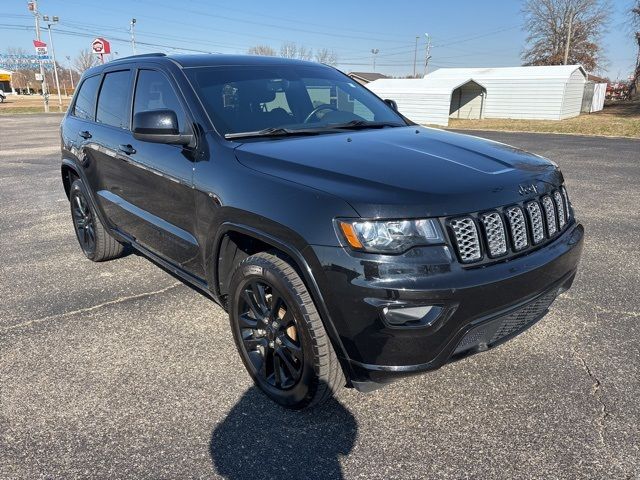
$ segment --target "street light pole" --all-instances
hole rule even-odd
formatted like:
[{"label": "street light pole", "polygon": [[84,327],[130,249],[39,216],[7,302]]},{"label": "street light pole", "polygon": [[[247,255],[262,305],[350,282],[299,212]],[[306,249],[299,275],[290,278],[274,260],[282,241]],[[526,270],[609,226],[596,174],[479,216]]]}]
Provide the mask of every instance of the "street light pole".
[{"label": "street light pole", "polygon": [[425,57],[424,74],[425,75],[427,74],[428,64],[429,61],[431,57],[430,54],[431,42],[431,38],[429,34],[425,32],[425,36],[427,41],[425,53]]},{"label": "street light pole", "polygon": [[415,47],[414,54],[414,58],[413,73],[413,77],[416,78],[417,72],[417,55],[419,38],[421,37],[417,36],[416,37]]},{"label": "street light pole", "polygon": [[54,68],[54,75],[56,83],[57,94],[59,102],[59,110],[62,111],[62,101],[60,89],[60,85],[57,68],[54,45],[52,38],[51,26],[59,21],[59,16],[51,16],[51,23],[48,16],[43,16],[43,20],[48,23],[47,24],[49,34],[49,38]]},{"label": "street light pole", "polygon": [[131,40],[133,53],[135,56],[136,52],[135,33],[135,29],[136,19],[132,17],[130,24]]},{"label": "street light pole", "polygon": [[375,48],[371,50],[373,61],[373,72],[375,72],[376,68],[376,56],[379,52],[379,49]]},{"label": "street light pole", "polygon": [[[39,57],[39,63],[40,73],[42,80],[42,91],[44,103],[44,109],[47,114],[49,110],[48,87],[43,63]],[[36,39],[41,42],[40,25],[39,20],[40,20],[37,3],[37,0],[32,0],[28,5],[33,14],[35,18]]]},{"label": "street light pole", "polygon": [[67,61],[68,59],[69,65],[69,75],[71,83],[71,88],[73,92],[75,89],[74,81],[73,76],[73,66],[71,62],[71,58],[70,56],[66,56]]}]

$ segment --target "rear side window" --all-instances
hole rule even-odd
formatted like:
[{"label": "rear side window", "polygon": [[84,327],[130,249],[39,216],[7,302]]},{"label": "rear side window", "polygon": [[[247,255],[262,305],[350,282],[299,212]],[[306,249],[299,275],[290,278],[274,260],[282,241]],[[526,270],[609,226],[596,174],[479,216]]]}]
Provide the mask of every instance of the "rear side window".
[{"label": "rear side window", "polygon": [[129,126],[127,108],[129,97],[131,72],[127,70],[107,73],[104,77],[98,100],[96,119],[97,122],[125,129]]},{"label": "rear side window", "polygon": [[181,133],[185,133],[185,128],[186,120],[184,111],[180,102],[173,88],[166,77],[162,73],[152,70],[140,70],[138,76],[134,101],[134,114],[145,111],[167,109],[175,112],[178,120],[178,125]]},{"label": "rear side window", "polygon": [[82,84],[78,92],[74,107],[72,114],[77,117],[83,119],[90,120],[94,120],[96,95],[100,82],[101,77],[98,75],[86,79]]}]

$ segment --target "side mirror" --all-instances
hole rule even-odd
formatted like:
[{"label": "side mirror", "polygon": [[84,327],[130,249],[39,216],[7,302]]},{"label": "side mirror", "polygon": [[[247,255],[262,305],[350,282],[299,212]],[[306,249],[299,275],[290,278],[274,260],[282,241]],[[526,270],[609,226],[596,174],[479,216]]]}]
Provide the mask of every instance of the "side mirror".
[{"label": "side mirror", "polygon": [[135,139],[148,142],[168,144],[187,145],[192,142],[193,135],[181,134],[179,132],[177,116],[174,111],[165,109],[145,111],[136,113],[133,118],[133,135]]},{"label": "side mirror", "polygon": [[398,111],[398,107],[397,102],[391,99],[385,99],[384,102],[391,108],[395,111],[397,112]]}]

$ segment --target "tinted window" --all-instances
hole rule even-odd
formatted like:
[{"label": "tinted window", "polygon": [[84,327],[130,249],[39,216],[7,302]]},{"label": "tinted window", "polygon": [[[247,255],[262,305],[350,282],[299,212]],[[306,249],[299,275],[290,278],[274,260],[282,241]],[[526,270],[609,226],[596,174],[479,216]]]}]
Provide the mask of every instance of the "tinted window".
[{"label": "tinted window", "polygon": [[127,106],[129,97],[130,81],[130,71],[119,71],[106,74],[103,81],[99,96],[97,110],[96,121],[102,123],[122,128],[128,128],[128,121]]},{"label": "tinted window", "polygon": [[139,73],[136,87],[134,105],[134,115],[139,112],[152,110],[167,109],[174,111],[177,114],[179,130],[183,133],[186,122],[184,111],[176,94],[168,80],[163,74],[157,71],[149,70],[141,70]]},{"label": "tinted window", "polygon": [[96,94],[101,79],[100,74],[86,79],[82,84],[78,92],[74,107],[72,114],[77,117],[89,120],[94,120]]},{"label": "tinted window", "polygon": [[322,128],[357,121],[381,122],[401,126],[406,125],[402,118],[371,92],[348,77],[331,68],[296,65],[279,65],[275,66],[210,67],[192,68],[185,70],[215,125],[220,133],[250,132],[268,128]]}]

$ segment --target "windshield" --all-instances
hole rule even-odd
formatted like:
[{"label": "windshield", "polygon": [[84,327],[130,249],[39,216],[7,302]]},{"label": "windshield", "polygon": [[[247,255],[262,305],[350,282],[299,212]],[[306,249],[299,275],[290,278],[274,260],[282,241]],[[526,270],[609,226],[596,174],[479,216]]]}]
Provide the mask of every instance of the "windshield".
[{"label": "windshield", "polygon": [[392,126],[406,126],[404,120],[386,104],[352,79],[329,67],[297,65],[276,65],[272,66],[224,66],[189,68],[185,71],[206,109],[218,132],[223,135],[262,131],[268,129],[305,130],[314,129],[331,131],[331,127],[349,123],[365,123],[388,124]]}]

